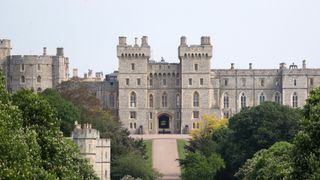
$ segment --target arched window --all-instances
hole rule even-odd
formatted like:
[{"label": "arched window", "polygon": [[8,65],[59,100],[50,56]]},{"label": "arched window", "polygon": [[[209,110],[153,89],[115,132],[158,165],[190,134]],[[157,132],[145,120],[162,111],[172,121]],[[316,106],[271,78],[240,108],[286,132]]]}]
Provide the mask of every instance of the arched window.
[{"label": "arched window", "polygon": [[224,106],[222,107],[226,108],[229,108],[229,98],[227,93],[225,93],[224,96]]},{"label": "arched window", "polygon": [[21,76],[21,83],[25,83],[25,76]]},{"label": "arched window", "polygon": [[275,94],[275,102],[281,104],[281,99],[280,94],[281,93],[277,92]]},{"label": "arched window", "polygon": [[41,76],[38,76],[37,79],[37,83],[41,83]]},{"label": "arched window", "polygon": [[298,107],[298,96],[296,92],[294,92],[292,98],[292,107],[296,107],[294,108]]},{"label": "arched window", "polygon": [[115,105],[115,99],[113,94],[111,94],[110,93],[109,98],[110,107],[114,107]]},{"label": "arched window", "polygon": [[180,95],[178,93],[176,96],[176,106],[179,107],[180,107]]},{"label": "arched window", "polygon": [[42,90],[42,88],[38,87],[37,90],[37,92],[41,92]]},{"label": "arched window", "polygon": [[135,92],[131,92],[130,97],[130,107],[136,107],[136,93]]},{"label": "arched window", "polygon": [[193,96],[193,106],[195,107],[199,107],[199,93],[197,92],[195,92]]},{"label": "arched window", "polygon": [[167,95],[165,91],[162,95],[162,107],[167,107]]},{"label": "arched window", "polygon": [[265,101],[265,97],[263,93],[261,93],[260,96],[259,101],[260,99],[260,104],[261,104]]},{"label": "arched window", "polygon": [[153,95],[151,93],[149,96],[149,107],[153,107]]},{"label": "arched window", "polygon": [[133,124],[131,122],[130,124],[130,129],[134,128],[133,127]]},{"label": "arched window", "polygon": [[242,93],[241,96],[241,109],[245,108],[246,106],[246,97],[244,93]]}]

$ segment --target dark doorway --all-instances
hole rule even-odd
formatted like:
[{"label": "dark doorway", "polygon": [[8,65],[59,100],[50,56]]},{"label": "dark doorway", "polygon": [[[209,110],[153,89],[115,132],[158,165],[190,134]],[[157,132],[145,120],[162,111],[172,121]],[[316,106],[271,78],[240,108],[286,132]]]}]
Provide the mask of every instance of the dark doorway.
[{"label": "dark doorway", "polygon": [[159,118],[159,129],[168,129],[170,127],[169,124],[169,116],[167,115],[160,115]]}]

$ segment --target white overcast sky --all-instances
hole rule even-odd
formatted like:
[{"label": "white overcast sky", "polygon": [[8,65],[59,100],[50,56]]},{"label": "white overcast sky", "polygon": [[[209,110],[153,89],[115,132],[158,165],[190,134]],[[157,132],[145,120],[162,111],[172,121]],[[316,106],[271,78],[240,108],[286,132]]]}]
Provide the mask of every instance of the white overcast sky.
[{"label": "white overcast sky", "polygon": [[118,61],[116,55],[116,46],[118,42],[118,36],[127,36],[128,43],[134,43],[134,38],[148,35],[154,59],[159,61],[163,56],[166,61],[173,62],[178,62],[177,52],[180,36],[186,35],[188,44],[198,44],[202,35],[210,35],[213,46],[214,56],[212,60],[212,69],[230,68],[230,63],[235,63],[235,68],[248,68],[248,64],[252,61],[254,68],[278,68],[280,62],[293,63],[300,65],[303,59],[307,59],[307,67],[320,68],[320,0],[314,0],[167,0],[60,0],[0,0],[0,39],[11,39],[12,49],[12,54],[42,54],[42,47],[48,47],[48,54],[55,54],[56,47],[64,47],[65,55],[70,58],[71,68],[78,67],[81,73],[85,72],[88,68],[106,73],[110,73],[118,69]]}]

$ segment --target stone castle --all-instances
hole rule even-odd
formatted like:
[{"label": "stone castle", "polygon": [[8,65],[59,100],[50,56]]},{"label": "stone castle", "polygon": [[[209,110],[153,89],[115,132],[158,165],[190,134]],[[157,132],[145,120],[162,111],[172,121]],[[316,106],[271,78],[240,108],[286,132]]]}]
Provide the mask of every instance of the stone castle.
[{"label": "stone castle", "polygon": [[100,138],[100,134],[97,130],[92,128],[90,124],[84,124],[82,129],[81,125],[76,122],[75,124],[75,128],[72,133],[71,137],[74,142],[79,146],[81,155],[88,159],[100,180],[110,180],[110,174],[111,150],[110,139],[104,139]]},{"label": "stone castle", "polygon": [[[151,52],[148,37],[143,36],[139,45],[137,38],[134,45],[127,44],[126,37],[119,37],[119,42],[117,46],[117,55],[119,63],[118,71],[107,75],[102,79],[102,73],[97,73],[94,78],[91,71],[77,83],[87,86],[93,90],[104,107],[117,112],[124,126],[132,133],[188,133],[193,129],[199,128],[200,119],[203,114],[213,114],[218,117],[230,117],[245,107],[258,105],[266,101],[274,101],[278,103],[294,107],[303,107],[309,92],[313,87],[320,85],[320,68],[308,68],[304,60],[301,67],[293,64],[287,67],[285,63],[281,63],[278,69],[253,69],[251,62],[247,69],[237,69],[232,62],[230,69],[211,69],[211,65],[213,53],[210,37],[205,36],[201,37],[201,42],[197,45],[188,45],[185,36],[181,37],[178,51],[179,63],[169,63],[162,60],[158,62],[150,59]],[[4,45],[7,41],[1,41],[0,62],[4,62],[2,66],[7,69],[7,78],[12,78],[14,83],[7,83],[8,89],[14,91],[20,87],[38,88],[32,83],[26,83],[24,87],[20,79],[24,72],[21,72],[21,64],[29,61],[32,72],[36,72],[37,57],[41,60],[45,56],[36,56],[32,62],[21,56],[19,60],[10,55],[10,50]],[[68,59],[63,57],[58,51],[56,56],[48,56],[52,64],[47,76],[50,85],[42,86],[40,90],[47,87],[51,87],[62,81],[67,80],[68,64]],[[28,80],[36,79],[36,73],[29,73]],[[16,65],[7,63],[15,59]],[[73,70],[76,77],[77,71]],[[57,68],[53,67],[57,63]]]}]

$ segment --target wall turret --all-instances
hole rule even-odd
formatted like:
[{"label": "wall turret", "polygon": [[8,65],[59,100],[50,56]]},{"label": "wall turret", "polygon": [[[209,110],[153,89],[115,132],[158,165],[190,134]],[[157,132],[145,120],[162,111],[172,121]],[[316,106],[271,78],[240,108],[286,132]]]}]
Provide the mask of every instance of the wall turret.
[{"label": "wall turret", "polygon": [[6,39],[0,39],[0,69],[3,69],[5,65],[4,64],[7,58],[7,57],[11,55],[11,45],[10,40]]}]

